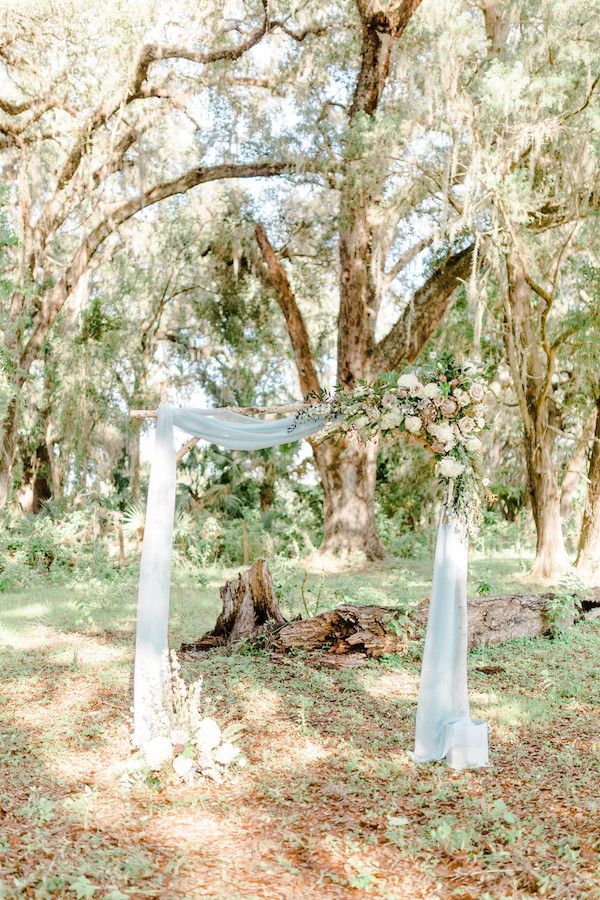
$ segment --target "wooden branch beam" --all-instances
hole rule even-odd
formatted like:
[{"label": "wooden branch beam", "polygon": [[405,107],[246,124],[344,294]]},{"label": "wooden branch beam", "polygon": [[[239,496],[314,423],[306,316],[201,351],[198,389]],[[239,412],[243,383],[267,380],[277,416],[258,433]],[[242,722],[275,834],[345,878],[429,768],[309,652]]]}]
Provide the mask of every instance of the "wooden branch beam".
[{"label": "wooden branch beam", "polygon": [[199,439],[198,437],[193,437],[185,443],[180,449],[177,453],[176,458],[176,462],[180,462],[194,446],[198,443]]},{"label": "wooden branch beam", "polygon": [[138,410],[131,410],[129,414],[130,418],[138,419],[139,418],[157,418],[157,410],[147,409],[145,410],[142,409]]},{"label": "wooden branch beam", "polygon": [[[276,415],[282,413],[289,413],[298,411],[318,404],[314,402],[308,403],[299,403],[286,405],[267,407],[252,406],[248,407],[225,407],[226,410],[243,414],[253,414]],[[131,410],[129,414],[130,418],[157,418],[157,409],[141,409],[139,410]]]}]

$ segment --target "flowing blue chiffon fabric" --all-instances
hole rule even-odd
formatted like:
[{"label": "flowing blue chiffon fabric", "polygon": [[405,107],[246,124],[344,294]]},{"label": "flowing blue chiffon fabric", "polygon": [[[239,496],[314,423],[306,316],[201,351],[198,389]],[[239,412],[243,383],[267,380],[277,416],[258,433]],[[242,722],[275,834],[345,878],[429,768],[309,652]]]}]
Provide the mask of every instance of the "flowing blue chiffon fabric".
[{"label": "flowing blue chiffon fabric", "polygon": [[[164,403],[158,408],[154,449],[149,482],[146,519],[140,569],[134,683],[134,742],[141,747],[154,737],[154,724],[161,699],[162,657],[167,648],[172,546],[176,488],[176,456],[173,428],[177,427],[188,434],[227,448],[250,451],[284,444],[308,437],[322,429],[330,420],[329,407],[315,406],[309,415],[263,420],[222,409],[175,409]],[[488,765],[487,726],[470,718],[467,688],[467,621],[466,588],[468,546],[457,525],[443,514],[438,535],[431,597],[418,700],[414,760],[420,762],[445,758],[453,767]]]}]

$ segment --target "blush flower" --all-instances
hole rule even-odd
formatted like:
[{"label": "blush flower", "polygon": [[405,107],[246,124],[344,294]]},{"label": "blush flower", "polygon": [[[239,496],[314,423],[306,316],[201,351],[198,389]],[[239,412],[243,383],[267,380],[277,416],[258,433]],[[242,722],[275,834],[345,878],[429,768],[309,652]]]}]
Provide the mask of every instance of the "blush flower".
[{"label": "blush flower", "polygon": [[414,374],[408,373],[400,376],[397,383],[399,387],[406,388],[410,390],[414,390],[420,383],[418,378]]},{"label": "blush flower", "polygon": [[452,397],[446,397],[440,407],[441,414],[447,417],[451,417],[455,415],[459,408],[458,402]]}]

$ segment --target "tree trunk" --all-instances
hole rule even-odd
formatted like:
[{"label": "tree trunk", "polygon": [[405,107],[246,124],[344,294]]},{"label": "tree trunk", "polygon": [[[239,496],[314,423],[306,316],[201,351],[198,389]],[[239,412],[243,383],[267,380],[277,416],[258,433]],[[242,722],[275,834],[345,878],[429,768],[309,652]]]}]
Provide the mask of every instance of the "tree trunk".
[{"label": "tree trunk", "polygon": [[277,471],[275,464],[270,458],[266,463],[263,470],[263,477],[260,483],[259,489],[259,493],[261,512],[264,514],[268,513],[272,507],[275,497],[275,487]]},{"label": "tree trunk", "polygon": [[537,534],[535,560],[530,574],[533,579],[556,582],[570,568],[562,530],[560,502],[560,491],[555,463],[553,457],[554,437],[550,427],[550,398],[556,351],[550,346],[546,329],[546,317],[550,307],[547,302],[543,310],[537,310],[532,301],[532,289],[528,283],[522,259],[515,250],[506,256],[507,276],[507,291],[504,315],[504,338],[508,361],[522,419],[528,487]]},{"label": "tree trunk", "polygon": [[32,466],[30,467],[32,499],[31,506],[31,513],[36,514],[41,512],[44,502],[52,498],[51,474],[50,460],[46,444],[42,443],[37,446],[34,456]]},{"label": "tree trunk", "polygon": [[564,542],[560,504],[560,491],[552,456],[553,438],[549,429],[543,427],[529,435],[525,435],[526,462],[529,492],[536,529],[536,553],[531,572],[531,578],[547,581],[558,581],[570,566]]},{"label": "tree trunk", "polygon": [[[548,605],[557,598],[554,592],[549,591],[542,593],[535,593],[490,597],[472,597],[468,599],[468,649],[478,648],[525,637],[537,637],[551,634],[556,625],[570,627],[577,619],[596,619],[600,610],[600,591],[592,591],[579,598],[583,609],[581,613],[565,608],[564,619],[554,623],[548,613]],[[428,603],[425,599],[412,616],[420,629],[426,626],[428,614]]]},{"label": "tree trunk", "polygon": [[600,584],[600,397],[596,401],[597,416],[588,474],[588,488],[585,508],[579,542],[576,566],[577,573],[586,581]]},{"label": "tree trunk", "polygon": [[315,458],[324,489],[324,534],[321,550],[343,557],[356,553],[364,553],[368,560],[384,559],[387,553],[379,538],[375,518],[374,503],[378,441],[374,439],[364,444],[351,435],[331,439],[313,446]]},{"label": "tree trunk", "polygon": [[585,470],[590,444],[594,435],[597,418],[596,409],[583,425],[582,431],[571,456],[566,466],[561,486],[561,513],[564,519],[570,514],[572,503]]},{"label": "tree trunk", "polygon": [[138,419],[133,419],[130,423],[129,454],[130,468],[130,488],[132,501],[134,504],[139,502],[141,494],[140,487],[140,439],[141,421]]},{"label": "tree trunk", "polygon": [[12,476],[17,444],[18,428],[18,401],[15,397],[10,403],[1,426],[0,449],[0,514],[2,513],[6,505],[12,486]]}]

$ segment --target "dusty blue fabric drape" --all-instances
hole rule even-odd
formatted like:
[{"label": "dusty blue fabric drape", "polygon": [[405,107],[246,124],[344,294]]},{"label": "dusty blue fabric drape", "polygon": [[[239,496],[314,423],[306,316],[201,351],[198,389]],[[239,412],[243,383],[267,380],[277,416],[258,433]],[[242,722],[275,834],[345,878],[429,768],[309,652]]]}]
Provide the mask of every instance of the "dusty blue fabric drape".
[{"label": "dusty blue fabric drape", "polygon": [[468,627],[466,588],[467,584],[468,547],[467,536],[459,523],[448,518],[445,508],[441,516],[437,538],[430,603],[423,655],[416,720],[415,749],[412,755],[415,762],[425,762],[445,758],[452,767],[483,766],[488,765],[487,724],[470,718],[467,679]]},{"label": "dusty blue fabric drape", "polygon": [[[154,451],[149,482],[146,520],[140,568],[134,684],[134,742],[141,746],[153,737],[155,716],[160,704],[162,656],[168,645],[168,624],[173,527],[176,489],[176,457],[173,427],[223,447],[250,451],[287,443],[308,437],[322,429],[329,420],[329,408],[323,404],[300,417],[292,416],[274,420],[262,420],[223,409],[174,409],[162,403],[158,409]],[[466,587],[467,569],[467,545],[455,523],[443,517],[438,535],[432,593],[419,692],[414,759],[418,762],[446,758],[451,766],[487,765],[487,725],[470,719],[466,676],[467,654]]]}]

